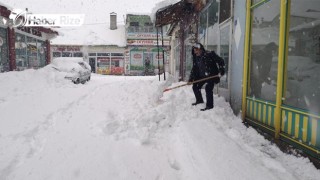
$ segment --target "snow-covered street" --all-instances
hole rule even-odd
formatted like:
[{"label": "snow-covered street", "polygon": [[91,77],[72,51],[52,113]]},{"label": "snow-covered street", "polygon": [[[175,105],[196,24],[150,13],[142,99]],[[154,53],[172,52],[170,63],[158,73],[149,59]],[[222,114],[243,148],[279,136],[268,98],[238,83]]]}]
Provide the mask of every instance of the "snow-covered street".
[{"label": "snow-covered street", "polygon": [[45,68],[38,70],[28,70],[20,72],[0,73],[0,180],[27,180],[115,179],[174,180],[178,179],[189,180],[238,179],[249,180],[263,179],[268,180],[274,179],[295,180],[320,179],[320,172],[305,158],[284,154],[275,146],[258,134],[254,129],[245,127],[239,118],[234,115],[228,103],[221,97],[215,96],[215,109],[203,112],[199,110],[205,105],[191,106],[194,99],[191,87],[187,86],[164,93],[161,92],[165,87],[180,85],[169,80],[159,82],[158,76],[144,77],[106,76],[92,74],[92,80],[85,84],[76,85],[64,79],[54,72]]}]

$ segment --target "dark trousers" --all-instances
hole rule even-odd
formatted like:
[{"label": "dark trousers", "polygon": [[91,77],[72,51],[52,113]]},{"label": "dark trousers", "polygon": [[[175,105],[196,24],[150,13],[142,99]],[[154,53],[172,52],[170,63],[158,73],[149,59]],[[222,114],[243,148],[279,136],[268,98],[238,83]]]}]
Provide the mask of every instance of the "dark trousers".
[{"label": "dark trousers", "polygon": [[197,103],[204,102],[202,96],[201,89],[204,84],[206,84],[205,89],[206,94],[206,98],[207,102],[206,103],[206,107],[211,108],[213,108],[214,104],[213,103],[213,92],[214,84],[213,80],[207,80],[209,81],[197,82],[199,83],[194,83],[192,88],[195,96],[196,100]]}]

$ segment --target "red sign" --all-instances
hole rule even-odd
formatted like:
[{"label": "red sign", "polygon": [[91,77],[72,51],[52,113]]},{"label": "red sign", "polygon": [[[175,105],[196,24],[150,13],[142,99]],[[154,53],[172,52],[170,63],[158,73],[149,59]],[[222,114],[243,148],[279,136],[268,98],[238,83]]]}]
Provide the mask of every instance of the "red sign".
[{"label": "red sign", "polygon": [[140,54],[135,54],[132,56],[136,59],[141,59],[142,57],[142,55]]},{"label": "red sign", "polygon": [[163,59],[163,55],[161,54],[158,55],[157,53],[156,58],[159,59]]},{"label": "red sign", "polygon": [[80,51],[80,47],[76,47],[68,46],[66,47],[56,47],[56,50],[59,51],[63,52],[64,51]]}]

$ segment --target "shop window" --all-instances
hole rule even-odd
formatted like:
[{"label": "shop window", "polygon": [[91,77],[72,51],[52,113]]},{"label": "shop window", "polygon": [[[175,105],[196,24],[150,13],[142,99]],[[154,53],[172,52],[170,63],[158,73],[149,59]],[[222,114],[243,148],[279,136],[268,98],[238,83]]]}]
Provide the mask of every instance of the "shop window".
[{"label": "shop window", "polygon": [[39,58],[38,60],[37,53],[38,48],[37,45],[37,41],[36,39],[31,37],[27,37],[27,57],[28,67],[30,68],[35,67],[39,67],[40,65]]},{"label": "shop window", "polygon": [[62,57],[72,57],[72,53],[70,52],[62,52]]},{"label": "shop window", "polygon": [[46,64],[46,49],[45,42],[43,41],[37,40],[37,45],[38,49],[37,47],[38,53],[38,58],[40,63],[39,65],[40,67],[44,67]]},{"label": "shop window", "polygon": [[320,112],[320,39],[320,1],[308,0],[301,1],[297,0],[291,0],[291,11],[289,37],[289,49],[287,61],[287,74],[284,104],[302,109],[319,114]]},{"label": "shop window", "polygon": [[0,27],[0,72],[9,71],[9,60],[8,49],[7,34],[7,30]]},{"label": "shop window", "polygon": [[111,56],[124,56],[124,54],[122,53],[111,53]]},{"label": "shop window", "polygon": [[218,17],[219,11],[218,9],[219,3],[215,1],[213,2],[212,2],[208,8],[208,32],[206,46],[207,50],[213,51],[217,52],[218,48],[217,49],[219,42],[219,32]]},{"label": "shop window", "polygon": [[225,21],[226,20],[231,17],[231,0],[221,0],[220,3],[219,21],[221,23]]},{"label": "shop window", "polygon": [[274,1],[267,1],[263,4],[254,8],[252,11],[253,20],[251,37],[252,39],[252,46],[250,66],[250,82],[249,95],[253,97],[271,101],[275,102],[276,96],[276,91],[278,64],[277,58],[278,58],[279,27],[280,1],[272,0]]},{"label": "shop window", "polygon": [[90,53],[87,55],[92,56],[96,56],[96,53]]},{"label": "shop window", "polygon": [[130,22],[130,26],[139,26],[139,22]]},{"label": "shop window", "polygon": [[97,53],[97,56],[110,56],[110,53]]},{"label": "shop window", "polygon": [[216,1],[212,3],[211,3],[209,7],[208,8],[208,25],[209,27],[212,26],[218,22],[218,15],[219,5]]},{"label": "shop window", "polygon": [[200,15],[200,19],[198,31],[199,41],[200,43],[205,44],[206,33],[207,25],[207,16],[208,14],[206,9],[205,11],[201,12]]},{"label": "shop window", "polygon": [[62,55],[61,54],[63,53],[59,52],[53,52],[53,57],[61,57]]},{"label": "shop window", "polygon": [[81,52],[74,52],[73,55],[73,57],[83,57],[83,53]]},{"label": "shop window", "polygon": [[17,70],[22,70],[27,68],[28,67],[27,58],[27,49],[26,36],[18,33],[16,33],[16,38],[15,36],[16,41],[15,44],[16,62]]},{"label": "shop window", "polygon": [[219,86],[223,88],[228,88],[228,79],[229,61],[230,41],[230,25],[224,26],[226,27],[221,28],[220,35],[220,57],[224,59],[225,65],[225,75],[221,77],[220,83]]}]

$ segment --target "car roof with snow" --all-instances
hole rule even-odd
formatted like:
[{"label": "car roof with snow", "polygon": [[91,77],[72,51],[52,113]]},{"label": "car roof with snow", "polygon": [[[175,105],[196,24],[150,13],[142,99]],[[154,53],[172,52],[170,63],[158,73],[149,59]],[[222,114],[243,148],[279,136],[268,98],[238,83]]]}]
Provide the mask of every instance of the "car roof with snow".
[{"label": "car roof with snow", "polygon": [[84,58],[78,57],[57,57],[59,58],[54,58],[51,63],[52,65],[62,71],[66,71],[69,72],[73,69],[77,71],[80,71],[84,68],[78,63],[83,63],[86,68],[90,70],[91,69],[89,65],[82,59]]}]

